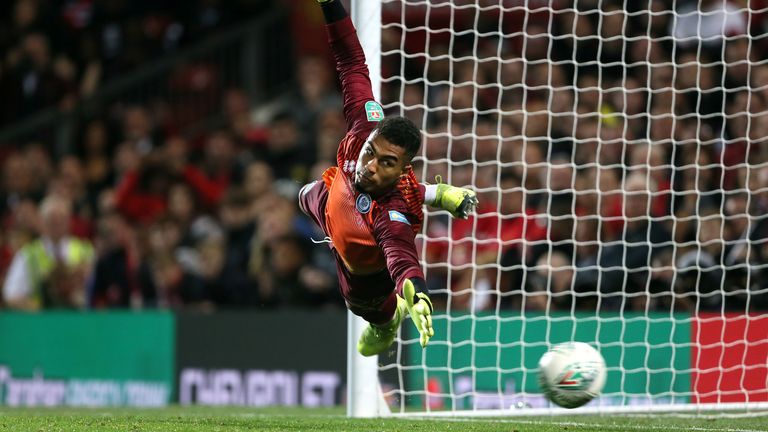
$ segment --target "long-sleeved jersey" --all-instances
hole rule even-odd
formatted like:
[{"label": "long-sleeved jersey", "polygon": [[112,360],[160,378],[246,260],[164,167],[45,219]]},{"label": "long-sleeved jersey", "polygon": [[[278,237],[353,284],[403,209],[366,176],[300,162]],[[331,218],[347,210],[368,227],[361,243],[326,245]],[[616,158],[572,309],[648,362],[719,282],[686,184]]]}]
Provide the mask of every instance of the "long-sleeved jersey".
[{"label": "long-sleeved jersey", "polygon": [[[424,278],[414,243],[415,236],[421,226],[423,201],[415,175],[410,171],[395,188],[383,196],[373,199],[366,194],[359,193],[353,186],[356,165],[363,145],[378,121],[384,116],[380,105],[374,101],[364,54],[351,21],[348,17],[326,26],[342,87],[347,132],[339,146],[337,154],[337,166],[328,169],[323,176],[328,195],[325,211],[326,233],[330,238],[338,256],[351,275],[358,276],[371,275],[387,270],[395,287],[401,287],[405,278]],[[366,289],[362,287],[352,287],[356,291]]]}]

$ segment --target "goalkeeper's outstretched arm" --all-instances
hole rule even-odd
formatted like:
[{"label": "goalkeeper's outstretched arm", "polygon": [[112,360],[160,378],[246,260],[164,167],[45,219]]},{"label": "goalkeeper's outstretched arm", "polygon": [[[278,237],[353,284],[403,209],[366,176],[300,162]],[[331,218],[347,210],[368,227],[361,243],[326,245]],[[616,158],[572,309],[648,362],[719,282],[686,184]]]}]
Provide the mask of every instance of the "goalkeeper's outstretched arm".
[{"label": "goalkeeper's outstretched arm", "polygon": [[365,139],[378,121],[384,117],[380,107],[374,100],[368,69],[365,62],[365,55],[353,24],[340,0],[318,0],[321,6],[326,23],[326,30],[332,54],[334,58],[339,78],[341,83],[345,118],[348,131]]},{"label": "goalkeeper's outstretched arm", "polygon": [[381,247],[385,257],[388,270],[397,288],[398,295],[405,300],[405,304],[413,322],[419,332],[421,345],[425,347],[429,340],[434,335],[431,316],[433,309],[423,272],[418,257],[414,241],[415,233],[411,227],[409,218],[403,213],[393,210],[377,212],[374,222],[374,232],[376,240]]}]

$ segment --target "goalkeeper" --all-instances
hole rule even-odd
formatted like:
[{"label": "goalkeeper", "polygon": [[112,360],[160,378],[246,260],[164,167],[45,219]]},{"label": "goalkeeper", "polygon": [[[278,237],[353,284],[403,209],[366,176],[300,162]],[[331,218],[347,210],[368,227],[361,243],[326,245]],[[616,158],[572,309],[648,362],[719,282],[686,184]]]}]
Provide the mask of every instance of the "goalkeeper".
[{"label": "goalkeeper", "polygon": [[423,348],[434,334],[431,317],[432,307],[414,241],[423,219],[422,206],[425,202],[448,211],[455,217],[466,217],[477,205],[476,194],[472,191],[443,184],[423,186],[418,183],[411,167],[411,159],[420,151],[421,133],[412,122],[402,117],[384,118],[382,107],[374,101],[364,54],[356,35],[355,28],[339,0],[317,0],[320,4],[327,24],[326,30],[341,82],[347,131],[338,148],[337,165],[326,170],[321,180],[305,185],[299,193],[299,205],[325,232],[337,262],[340,290],[349,310],[369,322],[358,343],[358,352],[367,357],[384,351],[392,344],[403,318],[409,313],[420,334],[420,341]]}]

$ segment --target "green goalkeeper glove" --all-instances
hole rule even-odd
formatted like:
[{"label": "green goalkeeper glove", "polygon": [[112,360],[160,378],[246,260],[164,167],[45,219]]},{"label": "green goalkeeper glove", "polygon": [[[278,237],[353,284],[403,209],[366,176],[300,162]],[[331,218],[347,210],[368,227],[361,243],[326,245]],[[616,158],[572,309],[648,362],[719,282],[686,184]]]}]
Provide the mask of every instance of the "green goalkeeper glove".
[{"label": "green goalkeeper glove", "polygon": [[420,343],[423,349],[426,346],[429,340],[434,334],[431,315],[433,311],[432,303],[427,293],[424,281],[420,279],[413,279],[417,281],[415,285],[411,279],[405,279],[402,289],[402,293],[410,316],[413,322],[420,334]]},{"label": "green goalkeeper glove", "polygon": [[333,2],[335,0],[316,0],[318,4],[322,5],[324,4]]},{"label": "green goalkeeper glove", "polygon": [[439,208],[446,210],[455,218],[467,219],[476,209],[479,203],[476,192],[470,189],[453,186],[442,182],[442,178],[436,175],[437,191],[433,206]]}]

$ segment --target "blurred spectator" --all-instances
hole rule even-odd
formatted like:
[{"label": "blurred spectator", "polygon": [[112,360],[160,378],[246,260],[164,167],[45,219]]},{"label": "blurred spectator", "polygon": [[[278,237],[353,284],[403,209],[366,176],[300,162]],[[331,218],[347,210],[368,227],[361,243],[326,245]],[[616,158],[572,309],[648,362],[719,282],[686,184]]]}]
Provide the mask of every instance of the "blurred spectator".
[{"label": "blurred spectator", "polygon": [[[670,177],[671,166],[665,162],[668,158],[665,153],[663,146],[656,144],[651,144],[644,142],[632,144],[627,153],[629,159],[626,164],[628,169],[628,174],[639,173],[649,178],[656,187],[651,199],[651,216],[656,217],[663,217],[670,214],[671,198],[671,175]],[[708,182],[712,182],[713,178],[709,177]]]},{"label": "blurred spectator", "polygon": [[721,293],[723,277],[723,263],[725,241],[723,220],[717,207],[707,206],[698,213],[699,219],[697,245],[683,249],[675,264],[678,271],[674,287],[676,298],[675,309],[692,311],[699,310],[721,310],[721,306],[724,299]]},{"label": "blurred spectator", "polygon": [[272,167],[266,162],[257,160],[248,165],[245,172],[244,182],[244,191],[252,202],[253,214],[258,215],[268,211],[269,206],[273,201],[276,195]]},{"label": "blurred spectator", "polygon": [[[337,269],[334,263],[334,259],[330,250],[326,248],[313,246],[312,249],[307,249],[309,255],[298,271],[299,281],[304,289],[303,298],[297,304],[313,307],[339,307],[343,306],[343,299],[338,295],[337,282]],[[307,246],[306,240],[302,240],[301,245]]]},{"label": "blurred spectator", "polygon": [[113,212],[102,216],[99,222],[95,239],[96,261],[94,272],[88,284],[88,305],[92,308],[140,308],[145,304],[144,299],[149,296],[142,290],[149,288],[139,284],[137,278],[137,268],[139,257],[133,231],[120,214]]},{"label": "blurred spectator", "polygon": [[308,180],[308,168],[313,162],[314,155],[306,149],[301,141],[301,134],[300,125],[294,114],[289,111],[283,111],[274,116],[270,123],[268,141],[257,157],[267,162],[271,166],[276,179],[288,179],[300,183]]},{"label": "blurred spectator", "polygon": [[41,233],[39,238],[23,246],[14,257],[3,287],[3,297],[7,307],[23,310],[37,310],[41,308],[81,308],[86,305],[85,284],[91,272],[94,258],[93,246],[87,241],[69,235],[69,229],[72,203],[66,198],[52,195],[44,199],[40,207]]},{"label": "blurred spectator", "polygon": [[232,132],[235,140],[245,144],[248,147],[255,147],[259,142],[264,140],[263,133],[263,128],[259,128],[253,121],[251,117],[251,106],[247,95],[242,89],[236,88],[230,88],[225,92],[223,101],[225,117],[225,128]]},{"label": "blurred spectator", "polygon": [[[625,222],[624,231],[618,241],[608,243],[601,249],[597,261],[602,270],[595,283],[599,282],[600,292],[606,295],[604,306],[611,308],[621,308],[626,307],[644,310],[649,288],[649,268],[664,258],[663,254],[669,250],[672,243],[670,234],[661,223],[650,217],[651,205],[651,195],[655,190],[655,184],[647,176],[637,173],[631,175],[625,180],[624,189],[625,197],[623,211]],[[629,306],[624,305],[624,295],[626,295]]]},{"label": "blurred spectator", "polygon": [[7,67],[7,74],[4,78],[5,84],[3,105],[6,111],[3,117],[9,122],[37,111],[59,102],[69,90],[67,79],[72,72],[64,70],[69,67],[62,59],[55,69],[51,55],[48,37],[42,33],[35,32],[24,35],[17,51],[10,52]]},{"label": "blurred spectator", "polygon": [[526,293],[524,306],[526,310],[556,311],[561,310],[571,310],[573,298],[572,282],[574,278],[574,271],[570,259],[564,254],[557,251],[539,258],[530,276],[528,293]]},{"label": "blurred spectator", "polygon": [[124,140],[133,144],[140,155],[147,155],[159,145],[159,137],[149,113],[146,108],[139,106],[133,106],[126,109],[122,117],[123,118],[122,131]]},{"label": "blurred spectator", "polygon": [[230,189],[224,198],[220,206],[219,215],[222,225],[224,236],[218,243],[209,246],[217,251],[210,250],[210,253],[221,254],[216,258],[221,261],[216,272],[210,271],[211,275],[217,278],[215,290],[212,294],[217,304],[232,307],[254,306],[260,304],[258,281],[249,273],[249,267],[252,257],[252,250],[255,239],[257,227],[250,198],[244,190],[238,189]]},{"label": "blurred spectator", "polygon": [[622,6],[616,3],[604,2],[602,12],[603,16],[600,28],[600,35],[603,39],[601,45],[599,61],[604,65],[601,69],[603,70],[604,78],[611,77],[622,78],[625,67],[626,54],[625,45],[625,29],[627,29],[630,19],[626,16]]},{"label": "blurred spectator", "polygon": [[182,234],[181,229],[175,221],[168,217],[161,217],[153,220],[150,224],[140,228],[139,237],[139,246],[141,260],[138,266],[137,277],[143,293],[144,307],[179,308],[184,304],[185,300],[183,289],[187,287],[183,282],[183,268],[181,262],[176,259],[175,251],[180,242]]},{"label": "blurred spectator", "polygon": [[746,19],[739,7],[729,0],[701,0],[697,2],[693,1],[681,2],[670,23],[670,34],[678,45],[684,47],[699,46],[717,55],[723,38],[743,35],[747,35],[747,24]]},{"label": "blurred spectator", "polygon": [[[226,245],[224,237],[216,233],[212,232],[200,237],[194,245],[194,251],[197,259],[194,267],[184,269],[182,283],[183,301],[187,308],[197,307],[204,310],[213,308],[216,300],[220,305],[231,306],[227,301],[216,297],[218,291],[222,290],[221,284],[231,283],[231,280],[226,279],[223,272],[226,258]],[[244,303],[237,306],[249,306],[249,303]]]},{"label": "blurred spectator", "polygon": [[528,264],[533,265],[543,256],[558,251],[571,260],[575,253],[573,240],[575,229],[576,208],[574,195],[570,192],[561,192],[547,195],[539,202],[537,212],[537,219],[534,223],[538,224],[541,229],[536,239],[532,242],[529,253],[526,258]]},{"label": "blurred spectator", "polygon": [[270,271],[268,284],[276,289],[283,304],[320,306],[329,300],[329,295],[336,293],[327,289],[332,285],[325,281],[312,281],[312,276],[329,277],[321,272],[317,273],[312,270],[302,268],[308,257],[306,241],[295,235],[291,235],[277,238],[272,241],[268,249]]},{"label": "blurred spectator", "polygon": [[82,161],[84,178],[88,192],[89,199],[93,205],[100,190],[110,186],[114,181],[114,175],[111,160],[111,151],[107,126],[102,120],[93,120],[87,124],[84,130],[83,137],[78,154]]},{"label": "blurred spectator", "polygon": [[328,61],[318,57],[308,56],[299,59],[298,64],[297,83],[299,84],[298,91],[288,109],[295,113],[296,119],[302,131],[314,133],[318,114],[328,107],[341,107],[340,98],[333,85],[334,76],[331,72]]},{"label": "blurred spectator", "polygon": [[158,149],[143,158],[137,168],[125,174],[117,187],[116,194],[116,206],[130,222],[146,223],[151,222],[164,213],[167,207],[167,193],[172,181],[171,174],[168,168],[166,159]]},{"label": "blurred spectator", "polygon": [[49,188],[49,185],[56,173],[54,162],[49,151],[43,143],[32,142],[26,145],[22,152],[25,162],[26,169],[30,174],[30,197],[37,199],[41,199],[46,193]]},{"label": "blurred spectator", "polygon": [[[211,208],[217,206],[225,191],[242,177],[243,166],[241,161],[237,158],[238,149],[230,132],[226,130],[216,130],[208,138],[204,150],[203,159],[199,166],[199,171],[188,164],[182,168],[176,167],[176,171],[180,171],[185,178],[192,183],[200,195],[204,203]],[[183,157],[178,159],[185,160]]]},{"label": "blurred spectator", "polygon": [[[35,198],[35,187],[32,173],[28,161],[22,154],[16,153],[12,153],[6,157],[3,163],[3,179],[4,205],[5,209],[12,209],[17,203],[26,198]],[[47,183],[41,186],[47,187]]]},{"label": "blurred spectator", "polygon": [[[317,122],[316,147],[317,147],[316,160],[321,161],[334,161],[336,158],[336,154],[339,142],[343,139],[343,134],[346,129],[345,121],[343,115],[341,107],[333,106],[319,113]],[[311,178],[319,178],[317,177],[311,176]]]}]

